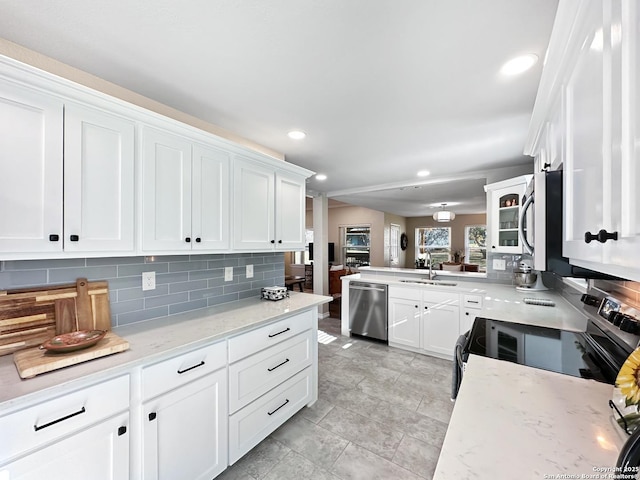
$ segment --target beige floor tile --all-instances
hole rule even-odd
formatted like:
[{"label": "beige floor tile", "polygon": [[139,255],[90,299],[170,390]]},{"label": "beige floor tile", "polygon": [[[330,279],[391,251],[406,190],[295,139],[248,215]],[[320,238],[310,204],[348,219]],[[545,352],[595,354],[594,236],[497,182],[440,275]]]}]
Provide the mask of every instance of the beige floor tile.
[{"label": "beige floor tile", "polygon": [[340,479],[345,480],[417,480],[421,478],[408,470],[367,450],[352,443],[350,443],[335,463],[332,470]]}]

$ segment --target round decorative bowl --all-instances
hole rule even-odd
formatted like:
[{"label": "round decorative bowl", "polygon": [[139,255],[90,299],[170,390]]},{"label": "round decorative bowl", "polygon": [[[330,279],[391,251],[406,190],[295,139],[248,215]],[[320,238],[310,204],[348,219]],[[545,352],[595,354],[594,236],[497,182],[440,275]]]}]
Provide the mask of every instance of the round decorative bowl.
[{"label": "round decorative bowl", "polygon": [[59,335],[48,340],[39,347],[49,352],[60,353],[70,352],[87,348],[96,344],[106,335],[107,331],[101,330],[81,330]]}]

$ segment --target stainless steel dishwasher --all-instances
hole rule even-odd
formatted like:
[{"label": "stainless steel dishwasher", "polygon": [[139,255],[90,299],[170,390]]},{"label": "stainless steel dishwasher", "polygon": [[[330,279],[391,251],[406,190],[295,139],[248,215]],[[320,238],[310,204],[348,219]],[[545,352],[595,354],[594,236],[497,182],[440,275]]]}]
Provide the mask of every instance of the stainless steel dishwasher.
[{"label": "stainless steel dishwasher", "polygon": [[387,285],[383,284],[364,282],[357,282],[351,281],[349,289],[349,323],[351,333],[380,340],[387,342],[388,338],[387,323],[388,319],[387,300]]}]

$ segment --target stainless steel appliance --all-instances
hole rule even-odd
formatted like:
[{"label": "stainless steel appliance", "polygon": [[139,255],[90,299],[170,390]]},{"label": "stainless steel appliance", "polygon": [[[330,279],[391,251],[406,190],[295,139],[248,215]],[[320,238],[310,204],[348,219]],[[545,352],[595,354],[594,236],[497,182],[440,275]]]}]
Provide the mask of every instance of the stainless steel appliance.
[{"label": "stainless steel appliance", "polygon": [[633,323],[632,316],[620,312],[620,303],[610,298],[599,298],[589,295],[582,295],[582,310],[588,318],[586,332],[576,332],[483,318],[475,318],[472,329],[458,340],[454,354],[454,381],[452,387],[452,399],[456,398],[464,373],[464,365],[470,354],[493,358],[569,375],[595,380],[613,385],[622,365],[629,355],[638,345],[640,338],[637,334],[640,324],[632,325],[633,328],[620,329],[623,318]]},{"label": "stainless steel appliance", "polygon": [[388,324],[387,311],[387,285],[367,282],[359,282],[351,281],[349,289],[349,321],[351,334],[364,336],[388,342],[388,333],[387,328]]},{"label": "stainless steel appliance", "polygon": [[552,272],[560,276],[565,276],[584,278],[606,278],[606,275],[576,266],[571,265],[568,258],[562,256],[563,230],[563,171],[545,171],[535,174],[527,188],[522,200],[519,222],[519,238],[527,254],[533,255],[533,270]]}]

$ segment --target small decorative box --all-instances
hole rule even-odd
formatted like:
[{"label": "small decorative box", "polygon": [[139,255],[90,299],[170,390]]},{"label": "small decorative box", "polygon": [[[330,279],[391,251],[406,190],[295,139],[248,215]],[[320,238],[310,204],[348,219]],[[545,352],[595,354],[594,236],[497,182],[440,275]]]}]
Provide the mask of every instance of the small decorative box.
[{"label": "small decorative box", "polygon": [[262,299],[272,300],[277,301],[288,297],[288,292],[286,287],[273,286],[274,287],[265,287],[261,289]]}]

